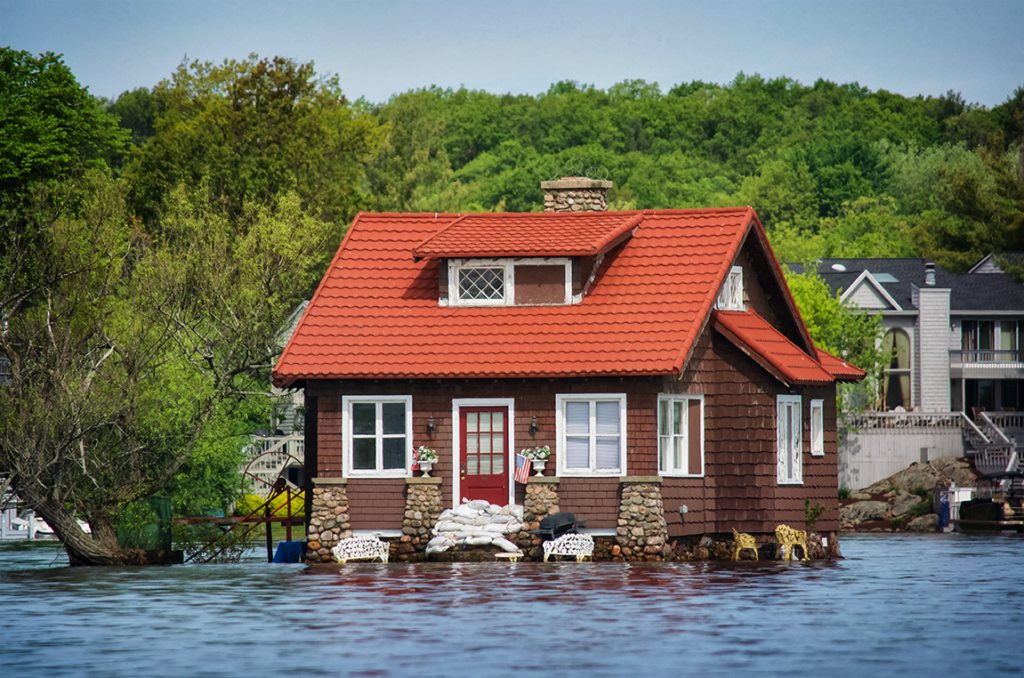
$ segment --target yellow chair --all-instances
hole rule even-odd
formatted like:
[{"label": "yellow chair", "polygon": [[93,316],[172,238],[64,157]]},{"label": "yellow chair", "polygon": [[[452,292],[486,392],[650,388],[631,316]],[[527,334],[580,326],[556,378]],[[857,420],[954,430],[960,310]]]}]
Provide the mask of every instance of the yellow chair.
[{"label": "yellow chair", "polygon": [[778,558],[781,550],[785,560],[791,560],[793,555],[793,546],[801,546],[803,550],[803,556],[802,560],[808,560],[807,531],[799,531],[784,525],[778,525],[775,531],[778,543],[776,549],[776,558]]},{"label": "yellow chair", "polygon": [[758,561],[758,553],[756,543],[753,536],[745,533],[739,533],[733,527],[734,541],[734,553],[733,560],[738,562],[740,553],[744,549],[752,549],[754,553],[754,560]]}]

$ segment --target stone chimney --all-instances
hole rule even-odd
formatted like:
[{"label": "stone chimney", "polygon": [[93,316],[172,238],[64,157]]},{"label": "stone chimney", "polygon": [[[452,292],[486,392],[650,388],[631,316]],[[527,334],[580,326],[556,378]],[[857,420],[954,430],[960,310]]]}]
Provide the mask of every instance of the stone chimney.
[{"label": "stone chimney", "polygon": [[594,180],[584,177],[564,177],[560,180],[541,182],[541,188],[545,191],[544,202],[544,212],[566,212],[607,211],[607,191],[613,186],[613,182],[602,180]]},{"label": "stone chimney", "polygon": [[936,286],[935,264],[932,262],[925,262],[925,285],[930,286]]}]

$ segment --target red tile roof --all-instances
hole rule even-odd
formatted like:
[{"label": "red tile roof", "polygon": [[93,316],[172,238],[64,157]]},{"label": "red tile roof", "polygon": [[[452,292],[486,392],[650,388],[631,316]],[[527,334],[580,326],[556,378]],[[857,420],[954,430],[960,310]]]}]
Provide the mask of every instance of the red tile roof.
[{"label": "red tile roof", "polygon": [[[749,227],[764,233],[751,208],[616,213],[473,215],[432,214],[358,214],[272,375],[279,386],[308,378],[518,377],[674,374],[681,371]],[[636,232],[606,256],[581,303],[558,306],[461,307],[438,305],[438,256],[506,256],[527,251],[515,245],[517,232],[529,233],[529,252],[535,256],[597,251],[634,228]],[[471,249],[472,238],[485,230],[510,247],[506,252],[491,248]],[[424,258],[416,261],[410,254],[414,249]]]},{"label": "red tile roof", "polygon": [[436,257],[450,257],[469,258],[523,256],[595,256],[640,223],[643,214],[634,212],[600,212],[596,213],[555,213],[540,219],[533,213],[487,213],[461,215],[413,249],[415,258]]},{"label": "red tile roof", "polygon": [[824,369],[830,373],[837,381],[860,381],[866,377],[867,372],[819,348],[816,348],[818,359]]},{"label": "red tile roof", "polygon": [[714,328],[735,344],[763,367],[786,384],[796,384],[800,385],[830,383],[834,381],[832,374],[824,369],[819,363],[794,344],[753,310],[741,311],[715,311],[712,320]]}]

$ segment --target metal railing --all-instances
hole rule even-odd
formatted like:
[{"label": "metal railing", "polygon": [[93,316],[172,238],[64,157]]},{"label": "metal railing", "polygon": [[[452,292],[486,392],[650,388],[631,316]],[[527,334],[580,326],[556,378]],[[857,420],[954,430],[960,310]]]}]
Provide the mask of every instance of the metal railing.
[{"label": "metal railing", "polygon": [[245,450],[246,460],[245,473],[259,481],[251,489],[252,493],[265,499],[269,496],[270,489],[291,458],[304,464],[304,434],[294,434],[286,436],[255,437]]},{"label": "metal railing", "polygon": [[974,349],[949,350],[951,367],[980,364],[985,365],[1011,365],[1024,367],[1024,351],[1014,350]]}]

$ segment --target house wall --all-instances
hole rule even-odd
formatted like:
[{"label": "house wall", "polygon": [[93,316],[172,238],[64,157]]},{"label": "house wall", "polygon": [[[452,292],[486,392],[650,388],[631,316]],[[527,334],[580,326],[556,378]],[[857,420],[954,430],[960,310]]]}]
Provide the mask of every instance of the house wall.
[{"label": "house wall", "polygon": [[[437,450],[440,458],[430,475],[441,478],[441,494],[447,506],[454,505],[452,399],[514,398],[513,430],[515,449],[549,444],[553,452],[545,474],[553,475],[559,453],[555,428],[555,394],[584,393],[625,393],[627,398],[627,477],[658,476],[657,399],[662,392],[704,396],[705,475],[699,478],[662,477],[661,490],[669,538],[735,529],[752,533],[771,533],[779,522],[800,528],[804,521],[804,498],[831,508],[837,508],[837,461],[834,387],[787,389],[732,344],[712,330],[706,328],[682,377],[664,376],[621,378],[542,379],[358,380],[309,382],[306,395],[316,397],[319,465],[315,474],[327,478],[342,477],[342,395],[411,395],[413,400],[413,448],[423,444]],[[369,479],[349,477],[347,483],[351,528],[355,529],[400,529],[405,508],[405,478]],[[619,478],[560,477],[558,508],[588,520],[586,528],[613,531],[618,527],[622,485]],[[803,485],[779,486],[776,479],[777,459],[775,428],[777,394],[794,393],[803,396]],[[822,398],[825,406],[825,456],[811,457],[809,447],[810,399]],[[825,512],[817,526],[818,531],[838,530],[837,511]],[[516,502],[524,500],[522,486],[516,486]],[[426,423],[433,416],[436,428],[432,436]],[[539,430],[534,434],[529,425],[536,416]],[[690,510],[683,518],[678,509],[683,504]]]}]

